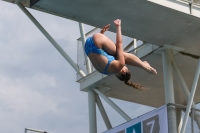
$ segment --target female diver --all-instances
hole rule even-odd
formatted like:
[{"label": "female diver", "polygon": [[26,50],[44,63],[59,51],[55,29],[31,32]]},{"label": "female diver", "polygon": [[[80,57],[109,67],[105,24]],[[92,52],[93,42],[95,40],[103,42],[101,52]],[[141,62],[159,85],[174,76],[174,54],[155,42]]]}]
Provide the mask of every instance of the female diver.
[{"label": "female diver", "polygon": [[130,53],[127,53],[123,51],[122,43],[121,26],[121,20],[117,18],[114,22],[114,23],[116,27],[116,44],[107,37],[104,34],[105,31],[109,29],[110,25],[104,26],[100,33],[97,33],[93,35],[93,37],[88,38],[86,41],[85,46],[85,50],[86,54],[89,58],[96,70],[103,74],[110,75],[110,74],[114,74],[122,81],[126,84],[140,90],[144,87],[143,86],[139,84],[134,83],[130,81],[131,76],[130,72],[126,66],[124,65],[126,64],[138,67],[143,69],[152,74],[157,74],[156,70],[150,66],[148,62],[144,61],[142,61],[136,56]]}]

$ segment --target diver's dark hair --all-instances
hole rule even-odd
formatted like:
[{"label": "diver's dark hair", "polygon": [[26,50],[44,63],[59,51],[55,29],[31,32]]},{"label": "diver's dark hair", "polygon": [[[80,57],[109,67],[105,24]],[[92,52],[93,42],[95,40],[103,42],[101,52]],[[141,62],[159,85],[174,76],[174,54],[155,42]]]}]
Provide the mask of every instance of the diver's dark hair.
[{"label": "diver's dark hair", "polygon": [[141,84],[134,83],[130,81],[131,78],[131,74],[129,70],[124,74],[116,74],[116,77],[122,81],[124,81],[125,84],[130,86],[138,90],[144,90],[145,89],[144,86],[140,85]]}]

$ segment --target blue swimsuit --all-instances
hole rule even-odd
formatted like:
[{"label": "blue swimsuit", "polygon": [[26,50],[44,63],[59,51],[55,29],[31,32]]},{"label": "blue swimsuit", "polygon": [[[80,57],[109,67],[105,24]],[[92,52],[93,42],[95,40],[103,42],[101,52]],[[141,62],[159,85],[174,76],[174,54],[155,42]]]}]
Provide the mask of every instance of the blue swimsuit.
[{"label": "blue swimsuit", "polygon": [[107,70],[108,67],[110,63],[114,60],[115,60],[115,57],[106,53],[103,49],[98,48],[95,44],[92,37],[91,37],[87,39],[85,45],[85,50],[87,57],[90,53],[94,53],[99,54],[105,56],[108,60],[108,62],[105,67],[104,70],[103,74],[104,74],[108,75]]}]

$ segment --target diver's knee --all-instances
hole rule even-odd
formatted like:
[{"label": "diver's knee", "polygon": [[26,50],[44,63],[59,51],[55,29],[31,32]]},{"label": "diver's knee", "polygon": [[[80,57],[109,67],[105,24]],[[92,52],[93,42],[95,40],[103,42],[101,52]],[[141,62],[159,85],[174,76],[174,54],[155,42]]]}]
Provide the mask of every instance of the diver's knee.
[{"label": "diver's knee", "polygon": [[124,52],[123,53],[125,61],[128,59],[128,53]]},{"label": "diver's knee", "polygon": [[99,33],[95,33],[93,36],[94,39],[99,38],[103,36],[103,34]]},{"label": "diver's knee", "polygon": [[96,45],[102,44],[104,39],[104,35],[100,33],[96,33],[93,35],[93,39]]}]

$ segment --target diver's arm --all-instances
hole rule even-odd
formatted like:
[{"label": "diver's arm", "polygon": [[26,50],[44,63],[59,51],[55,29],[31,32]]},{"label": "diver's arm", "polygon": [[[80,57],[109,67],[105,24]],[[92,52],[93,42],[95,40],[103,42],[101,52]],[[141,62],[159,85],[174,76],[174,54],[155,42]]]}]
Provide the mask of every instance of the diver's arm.
[{"label": "diver's arm", "polygon": [[105,26],[101,29],[100,33],[103,34],[104,34],[104,32],[108,30],[110,26],[110,24],[109,24]]},{"label": "diver's arm", "polygon": [[114,22],[116,26],[116,47],[117,61],[119,62],[118,66],[119,64],[119,68],[123,68],[123,67],[125,64],[125,62],[123,50],[122,42],[121,27],[121,20],[118,19],[114,21]]},{"label": "diver's arm", "polygon": [[122,42],[121,27],[121,20],[118,19],[114,21],[114,23],[116,26],[116,52],[117,60],[114,60],[110,65],[112,66],[110,66],[113,70],[117,72],[122,71],[120,70],[124,67],[125,63],[124,55],[123,50]]}]

